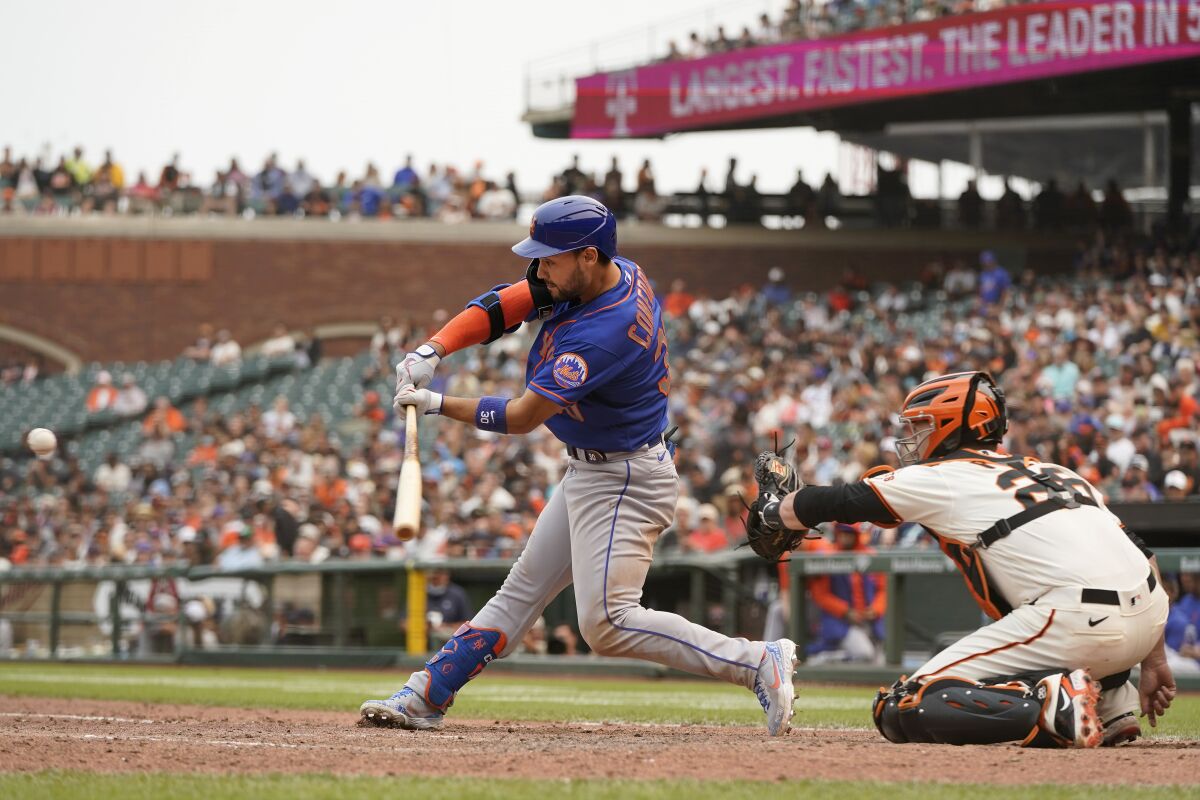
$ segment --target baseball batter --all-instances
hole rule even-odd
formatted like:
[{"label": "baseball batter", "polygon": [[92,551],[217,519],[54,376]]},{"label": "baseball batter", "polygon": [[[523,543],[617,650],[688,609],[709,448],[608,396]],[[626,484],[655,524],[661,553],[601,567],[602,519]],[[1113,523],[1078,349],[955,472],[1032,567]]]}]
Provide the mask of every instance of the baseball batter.
[{"label": "baseball batter", "polygon": [[[1018,741],[1025,745],[1091,747],[1129,742],[1140,736],[1139,709],[1154,725],[1175,697],[1174,680],[1165,658],[1163,634],[1169,606],[1152,553],[1106,507],[1098,490],[1067,467],[998,452],[1008,423],[1003,393],[987,373],[969,372],[939,377],[917,386],[906,399],[900,418],[910,431],[896,443],[902,467],[838,487],[803,487],[782,497],[764,496],[754,502],[752,538],[769,540],[831,520],[891,524],[912,520],[925,526],[959,568],[978,604],[996,621],[957,642],[877,696],[872,712],[879,731],[891,742],[983,743]],[[1132,667],[1141,664],[1140,687],[1128,682]]]},{"label": "baseball batter", "polygon": [[[712,676],[754,690],[763,706],[771,736],[787,731],[792,713],[795,645],[787,640],[766,643],[726,637],[674,615],[641,607],[642,589],[658,535],[671,523],[679,490],[670,444],[664,441],[671,376],[660,305],[642,268],[617,254],[616,219],[601,203],[583,196],[570,196],[551,201],[535,210],[529,237],[513,247],[514,253],[532,259],[523,282],[496,287],[470,302],[465,310],[397,367],[396,407],[415,405],[421,414],[437,414],[499,434],[523,434],[544,423],[565,446],[569,460],[564,477],[539,518],[525,548],[497,594],[389,699],[363,702],[360,715],[370,723],[417,729],[438,728],[459,690],[492,660],[512,652],[554,596],[573,583],[582,636],[596,654],[642,658],[699,675]],[[535,318],[543,323],[528,357],[526,390],[519,399],[445,397],[426,388],[441,357],[470,345],[489,342]]]}]

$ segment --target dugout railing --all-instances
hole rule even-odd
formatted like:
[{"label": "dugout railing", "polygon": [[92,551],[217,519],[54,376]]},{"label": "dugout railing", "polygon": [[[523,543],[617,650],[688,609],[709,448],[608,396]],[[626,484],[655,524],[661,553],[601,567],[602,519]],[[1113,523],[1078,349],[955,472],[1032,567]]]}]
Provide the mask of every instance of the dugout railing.
[{"label": "dugout railing", "polygon": [[[251,570],[223,571],[211,566],[165,565],[18,568],[0,573],[0,659],[103,660],[387,666],[419,661],[437,636],[425,637],[424,576],[429,569],[448,569],[480,605],[500,583],[512,562],[505,559],[455,559],[436,561],[340,561],[311,564],[285,562]],[[814,613],[804,582],[812,576],[857,573],[885,574],[888,600],[883,647],[887,664],[901,667],[934,648],[942,634],[973,629],[983,621],[950,561],[936,550],[923,549],[841,554],[796,553],[783,568],[793,589],[782,596],[775,591],[773,569],[749,553],[728,552],[711,555],[665,555],[657,557],[647,580],[646,605],[677,611],[729,634],[758,638],[770,615],[781,613],[789,635],[805,647]],[[1158,549],[1159,565],[1164,572],[1200,572],[1200,548]],[[574,599],[567,590],[545,612],[549,622],[573,620]]]}]

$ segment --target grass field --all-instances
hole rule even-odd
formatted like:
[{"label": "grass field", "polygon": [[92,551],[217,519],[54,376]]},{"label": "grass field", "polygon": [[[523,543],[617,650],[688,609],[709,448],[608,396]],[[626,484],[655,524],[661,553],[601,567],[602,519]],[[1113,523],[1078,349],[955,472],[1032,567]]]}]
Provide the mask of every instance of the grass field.
[{"label": "grass field", "polygon": [[[510,798],[577,798],[581,800],[676,800],[764,800],[764,785],[760,782],[678,780],[674,781],[607,781],[591,780],[559,781],[357,777],[276,775],[266,776],[207,776],[162,774],[124,775],[99,775],[81,772],[47,772],[15,775],[0,773],[0,796],[34,800],[83,797],[87,800],[221,800],[225,798],[253,798],[257,800],[297,800],[301,798],[360,800],[365,797],[470,798],[474,800],[504,800]],[[983,784],[878,783],[863,781],[827,781],[801,780],[782,785],[768,784],[771,797],[812,797],[824,800],[855,800],[885,797],[889,800],[946,800],[950,798],[1013,797],[1043,800],[1160,800],[1187,796],[1177,787],[1031,786],[1001,788]]]},{"label": "grass field", "polygon": [[[760,798],[764,784],[752,782],[672,780],[631,781],[597,780],[547,781],[504,779],[388,778],[277,774],[216,776],[164,773],[101,775],[83,771],[5,772],[0,753],[0,797],[190,798],[251,797],[261,798],[356,797],[394,794],[463,797],[524,797],[552,792],[558,797],[607,798]],[[339,671],[0,663],[0,695],[203,705],[244,708],[277,708],[345,711],[351,721],[362,699],[386,696],[401,684],[404,676],[394,671]],[[615,722],[670,724],[759,725],[763,716],[753,696],[744,690],[708,681],[580,680],[563,678],[492,676],[472,684],[456,703],[454,717],[512,721]],[[797,698],[797,728],[871,729],[868,707],[875,691],[869,687],[802,686]],[[996,786],[801,780],[774,787],[787,796],[923,798],[964,797],[996,792]],[[1069,786],[1019,786],[1019,796],[1040,798],[1179,797],[1183,787]],[[1157,730],[1145,726],[1149,738],[1200,740],[1200,696],[1181,696]]]}]

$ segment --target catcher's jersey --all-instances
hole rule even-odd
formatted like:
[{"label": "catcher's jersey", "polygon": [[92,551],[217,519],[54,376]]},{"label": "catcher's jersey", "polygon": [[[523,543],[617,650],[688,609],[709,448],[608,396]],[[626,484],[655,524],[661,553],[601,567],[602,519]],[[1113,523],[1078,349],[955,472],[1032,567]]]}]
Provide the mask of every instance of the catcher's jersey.
[{"label": "catcher's jersey", "polygon": [[866,481],[898,520],[921,523],[937,538],[943,549],[960,567],[985,611],[996,618],[1014,607],[1033,601],[1051,588],[1066,586],[1126,590],[1146,581],[1148,571],[1147,558],[1127,535],[1119,519],[1107,509],[1098,490],[1074,472],[1062,466],[1025,458],[1024,465],[1034,472],[1051,475],[1072,491],[1093,498],[1098,505],[1058,510],[1027,523],[985,549],[970,550],[981,532],[1047,497],[1047,489],[1001,461],[1010,457],[987,451],[960,451],[960,457],[906,467]]}]

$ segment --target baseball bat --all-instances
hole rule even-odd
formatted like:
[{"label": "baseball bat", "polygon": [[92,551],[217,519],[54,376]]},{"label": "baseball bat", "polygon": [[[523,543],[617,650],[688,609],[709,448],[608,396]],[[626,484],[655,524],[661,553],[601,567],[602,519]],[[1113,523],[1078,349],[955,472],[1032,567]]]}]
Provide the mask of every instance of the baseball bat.
[{"label": "baseball bat", "polygon": [[416,408],[410,405],[406,407],[405,448],[401,471],[398,480],[393,525],[396,535],[402,540],[411,540],[419,531],[422,496],[421,466],[419,454]]}]

